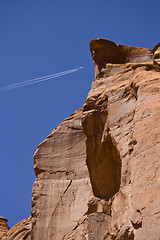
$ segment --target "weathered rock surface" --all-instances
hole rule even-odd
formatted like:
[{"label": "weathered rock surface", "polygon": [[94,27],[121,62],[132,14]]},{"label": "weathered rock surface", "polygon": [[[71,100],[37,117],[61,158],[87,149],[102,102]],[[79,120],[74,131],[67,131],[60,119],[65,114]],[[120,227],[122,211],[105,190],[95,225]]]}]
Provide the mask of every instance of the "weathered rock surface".
[{"label": "weathered rock surface", "polygon": [[[153,51],[145,48],[141,48],[123,45],[118,45],[115,43],[111,41],[101,38],[97,39],[95,39],[90,42],[90,49],[94,63],[95,63],[95,73],[96,77],[97,75],[102,69],[106,69],[108,63],[115,64],[137,63],[149,62],[153,60]],[[155,52],[159,46],[158,44],[154,49]]]},{"label": "weathered rock surface", "polygon": [[2,238],[9,230],[9,228],[7,222],[8,220],[6,218],[2,217],[0,217],[0,239],[2,239]]},{"label": "weathered rock surface", "polygon": [[[31,227],[32,229],[31,217],[27,217],[29,218],[23,220],[17,224],[9,230],[9,228],[7,225],[7,231],[2,235],[4,236],[0,235],[0,239],[7,240],[31,240]],[[1,228],[0,230],[1,232]]]},{"label": "weathered rock surface", "polygon": [[64,239],[65,234],[66,235],[73,230],[78,221],[86,214],[88,208],[87,204],[92,191],[91,188],[88,171],[86,164],[86,144],[85,146],[86,137],[83,131],[81,120],[82,120],[82,110],[80,110],[68,119],[64,120],[48,137],[44,142],[40,144],[34,157],[35,170],[37,177],[33,187],[32,210],[32,214],[33,228],[32,233],[33,239]]},{"label": "weathered rock surface", "polygon": [[[91,53],[95,64],[95,77],[93,81],[91,90],[82,109],[76,111],[70,118],[66,119],[39,145],[34,157],[34,167],[37,178],[33,186],[31,219],[25,220],[10,230],[6,228],[6,233],[2,239],[63,240],[160,240],[160,160],[160,59],[160,44],[156,45],[153,50],[119,45],[105,39],[95,39],[90,42]],[[15,236],[16,228],[22,229],[23,238],[20,238],[20,229]]]}]

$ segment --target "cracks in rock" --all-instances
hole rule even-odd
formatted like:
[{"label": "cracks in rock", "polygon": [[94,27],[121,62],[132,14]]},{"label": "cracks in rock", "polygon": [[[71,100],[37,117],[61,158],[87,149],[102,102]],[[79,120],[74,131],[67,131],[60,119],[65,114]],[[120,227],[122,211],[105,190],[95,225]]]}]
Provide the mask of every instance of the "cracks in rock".
[{"label": "cracks in rock", "polygon": [[69,171],[65,170],[58,170],[54,171],[41,169],[40,168],[35,166],[34,169],[36,177],[38,178],[41,173],[51,174],[49,175],[56,174],[54,175],[58,174],[56,175],[61,174],[65,174],[63,175],[67,176],[67,180],[71,180],[68,178],[70,178],[69,176],[71,175],[75,177],[77,176],[76,171],[75,173],[75,169]]},{"label": "cracks in rock", "polygon": [[70,182],[64,192],[63,195],[65,194],[71,185],[72,184],[72,180],[70,180]]},{"label": "cracks in rock", "polygon": [[138,95],[138,90],[139,86],[136,86],[136,85],[133,81],[130,86],[132,90],[132,94],[135,98],[137,101]]},{"label": "cracks in rock", "polygon": [[135,211],[134,211],[132,216],[131,217],[130,221],[132,225],[134,228],[134,229],[138,230],[136,229],[142,228],[142,214],[140,210],[138,209]]},{"label": "cracks in rock", "polygon": [[160,71],[160,67],[156,65],[154,65],[154,64],[150,62],[145,62],[147,63],[130,63],[126,64],[126,66],[128,69],[122,72],[123,75],[126,71],[127,72],[131,70],[135,70],[137,68],[142,67],[146,67],[146,71],[152,70],[153,69],[159,71]]},{"label": "cracks in rock", "polygon": [[38,175],[44,172],[46,171],[37,167],[36,168],[36,164],[34,168],[34,169],[36,177],[38,177]]},{"label": "cracks in rock", "polygon": [[134,130],[135,122],[134,120],[136,112],[136,106],[138,99],[138,94],[139,86],[138,86],[132,81],[129,86],[127,86],[124,90],[122,97],[125,99],[126,97],[126,102],[130,102],[128,101],[135,99],[133,105],[134,103],[134,110],[131,117],[127,123],[131,124],[130,129],[130,137],[129,135],[130,141],[127,148],[128,148],[128,151],[122,156],[123,158],[127,156],[128,154],[128,160],[126,166],[127,166],[126,169],[125,173],[126,173],[123,178],[123,181],[122,181],[125,186],[126,183],[130,184],[131,182],[131,176],[130,161],[130,157],[133,155],[134,149],[137,143],[137,141],[138,140],[134,139]]},{"label": "cracks in rock", "polygon": [[134,147],[137,143],[138,142],[134,139],[132,139],[129,143],[129,150],[128,151],[129,155],[131,155],[134,149]]},{"label": "cracks in rock", "polygon": [[138,93],[138,90],[139,86],[135,86],[137,85],[133,82],[131,82],[131,84],[125,88],[123,93],[122,98],[127,98],[127,102],[128,101],[132,98],[134,97],[137,101],[138,94],[137,91]]},{"label": "cracks in rock", "polygon": [[[60,204],[62,203],[63,206],[63,198],[65,194],[66,194],[72,183],[72,181],[71,179],[64,191],[60,196],[60,199],[55,207],[55,208],[52,214],[51,215],[50,220],[48,224],[48,227],[45,229],[49,229],[49,227],[52,221],[53,217],[57,210]],[[53,234],[49,236],[48,237],[48,233],[46,233],[47,238],[45,239],[50,239],[51,236],[54,236],[54,234]]]},{"label": "cracks in rock", "polygon": [[135,223],[131,222],[133,226],[136,230],[140,228],[142,228],[142,222],[138,223]]}]

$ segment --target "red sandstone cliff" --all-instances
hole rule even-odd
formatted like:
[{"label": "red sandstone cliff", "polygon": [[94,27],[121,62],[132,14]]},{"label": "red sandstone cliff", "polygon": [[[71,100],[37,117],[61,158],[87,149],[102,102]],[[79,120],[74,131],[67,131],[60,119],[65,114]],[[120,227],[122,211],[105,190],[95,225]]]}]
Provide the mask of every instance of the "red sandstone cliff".
[{"label": "red sandstone cliff", "polygon": [[119,45],[104,39],[96,39],[91,41],[90,46],[91,52],[95,66],[95,77],[93,81],[91,90],[82,109],[78,110],[70,117],[66,119],[39,145],[34,157],[34,167],[37,178],[33,186],[32,197],[32,208],[31,217],[19,223],[9,231],[5,218],[0,218],[0,239],[11,240],[25,239],[30,240],[125,240],[160,240],[160,160],[160,62],[160,43],[152,50]]}]

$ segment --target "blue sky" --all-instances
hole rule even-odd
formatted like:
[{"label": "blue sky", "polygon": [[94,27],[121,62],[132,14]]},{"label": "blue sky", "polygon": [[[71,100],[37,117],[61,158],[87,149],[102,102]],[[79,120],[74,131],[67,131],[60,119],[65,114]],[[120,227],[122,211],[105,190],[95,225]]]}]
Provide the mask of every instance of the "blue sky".
[{"label": "blue sky", "polygon": [[24,1],[20,0],[0,0],[0,87],[67,70],[78,67],[83,66],[83,70],[45,82],[5,92],[0,92],[1,113],[0,122],[0,159],[1,163],[0,184],[0,215],[7,218],[10,227],[30,215],[32,186],[35,179],[33,167],[33,155],[39,143],[43,141],[52,130],[65,118],[69,116],[77,109],[82,107],[89,92],[94,75],[94,68],[89,50],[89,43],[92,39],[100,37],[106,38],[120,44],[131,45],[139,47],[144,47],[152,49],[160,40],[160,34],[159,27],[160,21],[159,16],[160,0],[146,1],[131,1],[83,0],[79,1],[71,0],[28,0]]}]

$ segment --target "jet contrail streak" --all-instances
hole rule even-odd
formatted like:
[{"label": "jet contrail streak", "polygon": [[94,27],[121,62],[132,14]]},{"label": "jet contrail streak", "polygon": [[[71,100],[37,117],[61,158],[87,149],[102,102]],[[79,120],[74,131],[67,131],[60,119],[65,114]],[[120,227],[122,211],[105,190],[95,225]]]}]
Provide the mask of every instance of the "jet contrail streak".
[{"label": "jet contrail streak", "polygon": [[35,84],[40,82],[47,81],[47,80],[59,77],[65,75],[72,73],[81,69],[83,69],[83,67],[81,67],[73,69],[58,73],[49,75],[42,77],[36,78],[26,81],[10,85],[6,86],[0,88],[0,92],[1,92],[14,89],[21,87],[27,86],[28,85]]},{"label": "jet contrail streak", "polygon": [[77,71],[77,68],[76,70],[74,69],[75,70],[70,70],[63,72],[50,75],[49,75],[42,77],[36,78],[26,81],[10,85],[0,88],[0,91],[4,91],[17,88],[20,87],[30,85],[34,83],[38,83],[39,81],[42,82],[40,81],[45,81],[49,79],[50,79],[64,75],[71,73],[75,71]]}]

